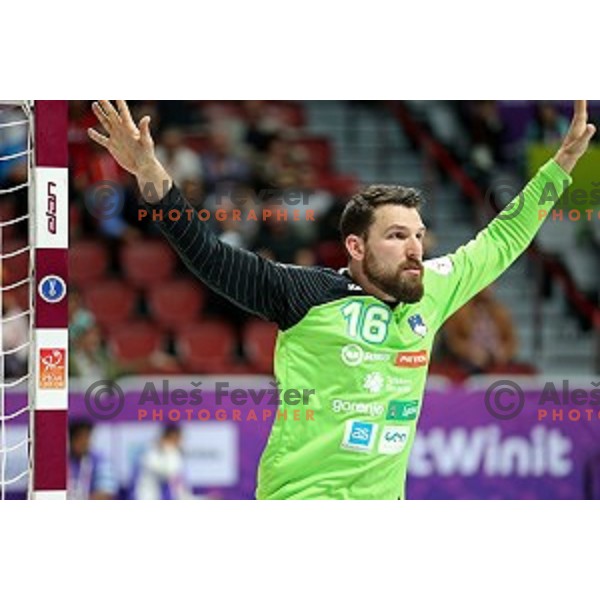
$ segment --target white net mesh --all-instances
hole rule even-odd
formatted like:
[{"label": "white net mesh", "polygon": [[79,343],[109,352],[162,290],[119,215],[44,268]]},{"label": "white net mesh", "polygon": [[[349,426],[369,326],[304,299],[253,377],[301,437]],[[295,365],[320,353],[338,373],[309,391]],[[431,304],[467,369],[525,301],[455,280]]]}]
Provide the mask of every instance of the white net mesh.
[{"label": "white net mesh", "polygon": [[0,330],[0,499],[26,497],[31,472],[30,397],[28,387],[31,366],[29,357],[33,326],[30,288],[32,272],[30,206],[32,135],[31,103],[25,101],[0,101]]}]

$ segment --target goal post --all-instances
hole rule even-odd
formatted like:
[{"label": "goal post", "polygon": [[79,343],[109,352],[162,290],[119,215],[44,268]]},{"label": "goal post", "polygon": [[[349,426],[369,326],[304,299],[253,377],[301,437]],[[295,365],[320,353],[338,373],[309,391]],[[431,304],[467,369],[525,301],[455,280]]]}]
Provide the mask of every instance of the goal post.
[{"label": "goal post", "polygon": [[30,480],[29,497],[35,499],[65,499],[67,487],[68,375],[68,308],[67,291],[68,269],[68,153],[67,141],[68,113],[68,101],[34,101],[32,114],[33,128],[33,147],[30,186],[30,237],[32,241],[33,283],[31,293],[33,304],[33,329],[30,362],[32,376],[30,381],[32,449],[32,476]]},{"label": "goal post", "polygon": [[68,196],[67,101],[4,101],[0,100],[0,320],[0,498],[63,499],[67,496],[68,320],[67,287],[68,219]]}]

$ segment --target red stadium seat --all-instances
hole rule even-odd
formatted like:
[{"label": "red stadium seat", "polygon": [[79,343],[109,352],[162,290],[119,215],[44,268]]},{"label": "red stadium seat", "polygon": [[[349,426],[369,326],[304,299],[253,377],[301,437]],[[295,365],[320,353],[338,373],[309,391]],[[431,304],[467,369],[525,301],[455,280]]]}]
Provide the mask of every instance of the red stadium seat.
[{"label": "red stadium seat", "polygon": [[233,329],[229,324],[218,321],[196,322],[179,332],[176,341],[177,353],[181,363],[186,371],[196,373],[211,373],[215,374],[237,372],[236,366],[233,362],[233,356],[235,345],[235,335]]},{"label": "red stadium seat", "polygon": [[159,282],[169,279],[174,269],[176,262],[175,254],[167,242],[160,240],[146,240],[125,245],[121,251],[121,264],[126,277],[134,286],[141,288],[148,288]]},{"label": "red stadium seat", "polygon": [[108,266],[108,254],[106,246],[102,242],[91,240],[81,240],[72,245],[69,252],[69,278],[71,283],[78,287],[83,287],[91,282],[101,280],[104,276]]},{"label": "red stadium seat", "polygon": [[277,327],[275,324],[257,320],[252,320],[245,325],[243,337],[244,352],[250,364],[256,372],[261,373],[269,374],[273,373],[273,366],[274,348],[277,335]]},{"label": "red stadium seat", "polygon": [[332,268],[336,270],[346,266],[348,262],[348,257],[341,243],[334,241],[326,241],[319,244],[317,248],[317,259],[318,263],[324,266]]},{"label": "red stadium seat", "polygon": [[198,320],[200,314],[205,302],[204,288],[196,282],[188,279],[176,279],[163,283],[159,283],[150,290],[148,301],[151,314],[158,324],[167,329],[179,328]]},{"label": "red stadium seat", "polygon": [[141,321],[125,324],[112,331],[109,337],[109,348],[114,357],[119,361],[125,363],[147,359],[152,354],[161,350],[163,346],[163,337],[157,328],[149,322]]},{"label": "red stadium seat", "polygon": [[304,113],[302,105],[300,103],[293,101],[271,101],[267,102],[264,110],[269,119],[274,121],[281,125],[296,128],[302,127],[305,123]]},{"label": "red stadium seat", "polygon": [[354,175],[347,175],[325,174],[320,179],[319,186],[325,189],[337,197],[340,198],[348,199],[358,191],[360,187],[360,182]]},{"label": "red stadium seat", "polygon": [[210,121],[220,121],[226,119],[241,119],[243,115],[241,108],[238,102],[234,101],[216,101],[208,100],[201,103],[204,116]]},{"label": "red stadium seat", "polygon": [[210,146],[208,137],[204,134],[187,134],[185,137],[185,145],[199,154],[205,153],[209,150]]},{"label": "red stadium seat", "polygon": [[110,280],[97,283],[83,290],[84,301],[88,309],[94,314],[99,325],[105,329],[120,325],[129,319],[135,306],[136,298],[136,293],[126,284],[119,280]]}]

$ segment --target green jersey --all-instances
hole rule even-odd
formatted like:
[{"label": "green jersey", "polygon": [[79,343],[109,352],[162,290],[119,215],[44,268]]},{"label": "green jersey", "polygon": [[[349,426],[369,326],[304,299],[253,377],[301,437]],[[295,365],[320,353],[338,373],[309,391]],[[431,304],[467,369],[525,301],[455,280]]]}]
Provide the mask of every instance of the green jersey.
[{"label": "green jersey", "polygon": [[[164,232],[193,272],[208,285],[250,311],[279,324],[275,353],[275,374],[281,390],[297,390],[307,401],[279,408],[295,410],[294,418],[276,418],[259,466],[257,495],[258,499],[403,499],[408,461],[422,407],[426,379],[434,337],[447,318],[498,277],[525,251],[541,224],[539,201],[549,195],[546,186],[550,183],[558,193],[572,180],[553,159],[543,166],[518,197],[471,241],[452,254],[424,262],[424,296],[415,304],[386,302],[364,292],[345,270],[298,267],[273,263],[248,252],[227,248],[195,224],[191,229],[178,223],[163,226]],[[162,203],[183,209],[185,202],[176,189]]]}]

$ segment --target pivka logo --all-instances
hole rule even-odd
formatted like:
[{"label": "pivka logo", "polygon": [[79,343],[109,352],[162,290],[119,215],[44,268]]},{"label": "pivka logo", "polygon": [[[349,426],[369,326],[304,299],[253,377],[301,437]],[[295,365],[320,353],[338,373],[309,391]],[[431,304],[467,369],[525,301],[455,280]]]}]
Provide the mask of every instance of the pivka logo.
[{"label": "pivka logo", "polygon": [[41,389],[64,389],[66,382],[66,350],[63,348],[41,348],[39,359],[39,385]]}]

